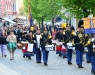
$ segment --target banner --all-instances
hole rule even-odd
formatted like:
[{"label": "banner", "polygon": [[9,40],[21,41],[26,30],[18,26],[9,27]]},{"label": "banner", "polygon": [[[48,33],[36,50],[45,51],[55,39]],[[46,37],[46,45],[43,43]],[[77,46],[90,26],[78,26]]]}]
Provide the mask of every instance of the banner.
[{"label": "banner", "polygon": [[90,34],[95,33],[95,18],[85,18],[83,19],[84,23],[84,30],[85,34]]}]

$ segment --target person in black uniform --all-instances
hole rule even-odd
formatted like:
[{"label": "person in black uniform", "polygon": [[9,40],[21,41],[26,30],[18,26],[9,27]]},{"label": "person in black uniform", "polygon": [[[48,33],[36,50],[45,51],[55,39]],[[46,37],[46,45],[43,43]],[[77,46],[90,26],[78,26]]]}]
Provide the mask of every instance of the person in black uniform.
[{"label": "person in black uniform", "polygon": [[[66,28],[66,30],[64,35],[64,44],[68,51],[67,51],[67,60],[69,65],[70,64],[71,65],[72,64],[71,61],[72,61],[72,52],[73,52],[73,45],[72,45],[72,48],[70,48],[67,46],[68,43],[74,44],[72,43],[74,39],[74,28],[73,27],[72,28],[70,26],[68,23]],[[70,28],[71,28],[71,29]],[[72,30],[71,30],[72,29]]]},{"label": "person in black uniform", "polygon": [[86,53],[86,57],[87,63],[91,63],[91,59],[90,52],[89,54],[90,49],[88,45],[88,43],[89,39],[93,36],[90,34],[85,34],[85,47],[87,48]]},{"label": "person in black uniform", "polygon": [[83,56],[85,43],[85,39],[84,32],[84,28],[83,23],[84,25],[83,20],[80,20],[78,24],[78,31],[76,32],[76,36],[74,36],[74,41],[76,53],[76,62],[79,68],[84,68],[82,65]]},{"label": "person in black uniform", "polygon": [[[30,32],[29,30],[29,35],[26,36],[26,40],[31,44],[34,44],[34,37],[31,30]],[[30,56],[29,54],[28,59],[31,59],[31,55]],[[27,52],[30,53],[32,52]]]},{"label": "person in black uniform", "polygon": [[[59,41],[59,42],[63,42],[64,35],[63,34],[63,28],[59,28],[59,32],[56,34],[55,39]],[[63,55],[60,53],[62,52],[58,52],[60,57],[61,56]],[[66,56],[64,56],[62,57],[66,58]]]},{"label": "person in black uniform", "polygon": [[[36,63],[41,63],[41,54],[40,45],[40,41],[42,37],[41,34],[40,30],[39,28],[36,32],[35,37],[34,35],[35,39],[36,42],[34,42],[36,47],[35,46],[36,50]],[[38,39],[37,40],[37,38],[38,38]]]},{"label": "person in black uniform", "polygon": [[87,42],[87,47],[89,48],[88,52],[90,57],[91,57],[91,64],[92,66],[91,73],[95,75],[95,36],[93,41],[91,40],[92,38],[91,36]]},{"label": "person in black uniform", "polygon": [[46,45],[51,45],[52,43],[51,39],[52,39],[51,35],[48,34],[47,30],[44,30],[44,33],[42,35],[41,44],[41,48],[43,53],[43,57],[44,65],[47,66],[48,64],[47,65],[48,59],[49,51],[46,51],[45,48]]}]

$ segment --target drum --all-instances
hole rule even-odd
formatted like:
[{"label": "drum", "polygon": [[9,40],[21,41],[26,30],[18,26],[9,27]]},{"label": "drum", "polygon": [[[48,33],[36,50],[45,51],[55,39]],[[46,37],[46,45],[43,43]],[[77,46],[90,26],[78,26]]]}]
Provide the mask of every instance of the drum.
[{"label": "drum", "polygon": [[61,51],[62,45],[56,45],[56,51]]},{"label": "drum", "polygon": [[67,43],[67,49],[73,49],[73,47],[72,43]]},{"label": "drum", "polygon": [[47,45],[46,47],[45,45],[45,50],[48,51],[53,51],[53,45]]},{"label": "drum", "polygon": [[22,50],[23,54],[25,52],[27,52],[28,44],[28,42],[21,42],[22,44]]},{"label": "drum", "polygon": [[18,49],[22,49],[22,44],[20,43],[17,44]]}]

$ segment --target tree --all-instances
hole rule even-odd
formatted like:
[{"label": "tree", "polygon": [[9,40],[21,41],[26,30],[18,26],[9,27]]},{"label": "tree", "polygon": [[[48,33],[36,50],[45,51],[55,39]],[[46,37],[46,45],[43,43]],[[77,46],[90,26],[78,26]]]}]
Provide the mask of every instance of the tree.
[{"label": "tree", "polygon": [[[31,6],[31,11],[33,15],[33,18],[37,20],[39,22],[41,22],[41,20],[48,21],[46,20],[50,20],[56,17],[56,15],[57,17],[60,12],[59,10],[61,9],[62,5],[60,2],[62,0],[31,0],[30,4]],[[24,0],[25,10],[27,12],[28,12],[28,8],[27,10],[28,7],[28,3],[27,0]]]},{"label": "tree", "polygon": [[63,6],[63,7],[69,11],[66,12],[69,12],[73,14],[75,14],[73,15],[77,18],[81,18],[86,17],[91,14],[89,13],[92,13],[94,16],[95,14],[95,8],[94,10],[95,6],[94,7],[95,3],[95,0],[62,0]]}]

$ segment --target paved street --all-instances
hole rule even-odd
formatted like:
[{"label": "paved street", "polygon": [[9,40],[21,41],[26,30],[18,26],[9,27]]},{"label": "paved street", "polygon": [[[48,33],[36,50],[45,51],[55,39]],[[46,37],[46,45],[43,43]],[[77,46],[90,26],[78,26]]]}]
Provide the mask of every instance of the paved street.
[{"label": "paved street", "polygon": [[71,65],[71,66],[67,64],[67,60],[62,58],[63,57],[58,57],[58,55],[56,55],[54,51],[51,51],[49,55],[49,57],[48,66],[44,66],[42,62],[42,64],[36,64],[35,57],[36,56],[32,57],[32,60],[28,60],[27,58],[23,58],[22,55],[22,54],[21,50],[16,50],[15,55],[15,60],[11,61],[10,62],[9,54],[7,51],[8,56],[6,58],[2,57],[0,57],[0,75],[92,75],[91,72],[91,64],[87,64],[85,59],[85,55],[84,54],[84,59],[83,66],[86,68],[80,69],[78,68],[75,61],[75,55],[73,55],[73,65]]}]

